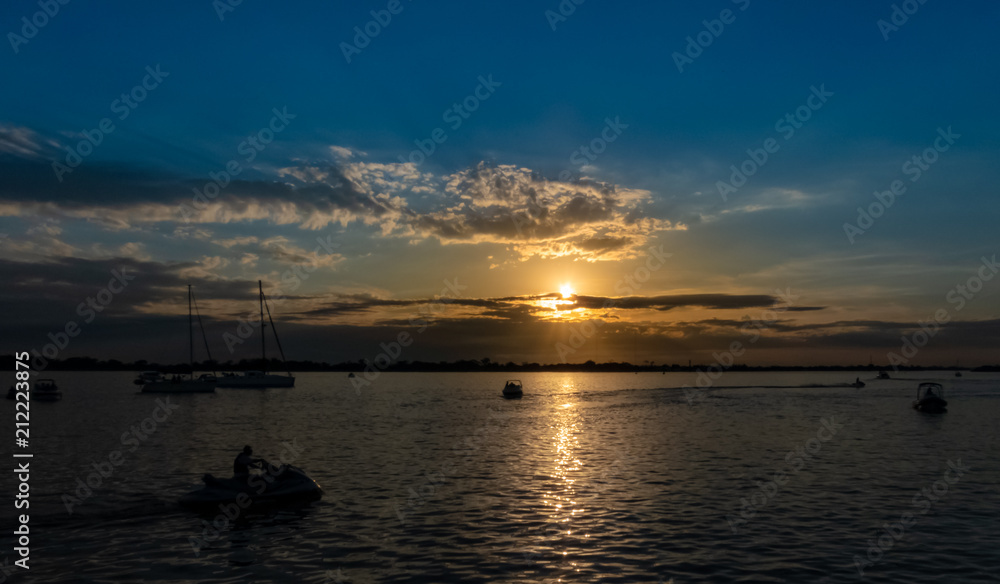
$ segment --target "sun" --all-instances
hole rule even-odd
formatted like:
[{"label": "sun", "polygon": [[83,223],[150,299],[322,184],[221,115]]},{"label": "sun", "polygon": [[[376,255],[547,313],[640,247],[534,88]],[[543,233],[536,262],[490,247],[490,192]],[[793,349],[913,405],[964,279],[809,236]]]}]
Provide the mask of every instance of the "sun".
[{"label": "sun", "polygon": [[575,294],[575,290],[573,289],[572,285],[567,283],[568,284],[563,284],[560,288],[560,293],[564,299],[569,298]]}]

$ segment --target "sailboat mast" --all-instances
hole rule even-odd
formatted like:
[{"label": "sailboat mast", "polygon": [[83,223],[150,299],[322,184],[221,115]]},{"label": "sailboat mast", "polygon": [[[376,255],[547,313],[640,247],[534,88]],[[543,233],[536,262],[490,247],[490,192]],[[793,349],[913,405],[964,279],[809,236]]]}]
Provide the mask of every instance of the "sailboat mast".
[{"label": "sailboat mast", "polygon": [[265,331],[265,322],[263,319],[263,299],[262,284],[261,280],[258,280],[259,292],[260,321],[261,325],[262,372],[266,374],[267,370],[267,366],[265,344],[265,340],[266,336]]},{"label": "sailboat mast", "polygon": [[194,368],[193,367],[194,362],[193,351],[193,331],[192,308],[191,298],[192,294],[192,287],[189,283],[188,288],[189,320],[189,361],[191,370],[190,371],[191,378],[193,379]]}]

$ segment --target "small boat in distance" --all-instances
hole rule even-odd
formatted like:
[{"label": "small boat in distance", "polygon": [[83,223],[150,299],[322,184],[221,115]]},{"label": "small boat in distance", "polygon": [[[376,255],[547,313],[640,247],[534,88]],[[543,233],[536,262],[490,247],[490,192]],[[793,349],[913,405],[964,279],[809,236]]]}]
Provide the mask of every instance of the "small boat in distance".
[{"label": "small boat in distance", "polygon": [[[53,379],[36,379],[34,386],[29,393],[31,401],[39,401],[52,402],[62,400],[62,393]],[[7,394],[7,399],[15,401],[17,392],[15,386],[11,386]]]},{"label": "small boat in distance", "polygon": [[31,391],[31,397],[32,401],[58,401],[62,399],[62,393],[58,388],[54,380],[50,379],[38,379]]},{"label": "small boat in distance", "polygon": [[877,378],[878,379],[882,380],[891,379],[890,375],[885,371],[879,371]]},{"label": "small boat in distance", "polygon": [[956,376],[954,377],[962,377],[962,373],[960,371],[956,371],[954,375]]},{"label": "small boat in distance", "polygon": [[505,385],[502,392],[504,398],[510,399],[519,398],[523,396],[522,384],[520,380],[508,380]]},{"label": "small boat in distance", "polygon": [[859,379],[861,378],[856,378],[856,381],[851,384],[851,387],[857,388],[861,388],[865,387],[866,384]]},{"label": "small boat in distance", "polygon": [[947,402],[943,397],[943,388],[940,384],[926,382],[919,384],[917,392],[917,399],[913,402],[912,407],[920,412],[929,413],[947,413]]},{"label": "small boat in distance", "polygon": [[[246,371],[241,374],[230,372],[224,372],[222,377],[218,381],[218,387],[229,388],[242,388],[253,389],[294,387],[295,377],[288,370],[286,375],[268,374],[266,369],[261,371]],[[258,281],[260,319],[261,327],[261,349],[262,363],[265,369],[267,365],[266,346],[266,339],[264,313],[266,308],[269,323],[283,363],[285,358],[262,288],[262,281]]]},{"label": "small boat in distance", "polygon": [[[215,391],[216,379],[215,375],[203,374],[198,379],[194,379],[193,326],[193,317],[192,308],[193,294],[191,285],[188,285],[189,325],[189,361],[191,369],[190,377],[186,380],[177,374],[168,379],[161,376],[157,377],[151,376],[145,379],[140,375],[144,382],[141,389],[141,393],[211,393]],[[201,326],[200,313],[197,320]],[[203,339],[204,337],[204,330],[202,326]],[[207,350],[207,338],[206,340],[206,352]]]}]

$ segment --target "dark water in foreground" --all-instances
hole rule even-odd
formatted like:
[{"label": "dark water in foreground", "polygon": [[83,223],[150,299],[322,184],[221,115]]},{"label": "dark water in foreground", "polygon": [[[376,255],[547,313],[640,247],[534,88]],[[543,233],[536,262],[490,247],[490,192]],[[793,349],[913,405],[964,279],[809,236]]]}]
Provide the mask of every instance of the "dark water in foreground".
[{"label": "dark water in foreground", "polygon": [[[300,374],[294,390],[219,390],[216,395],[169,396],[176,410],[156,412],[156,396],[136,394],[129,373],[53,374],[67,395],[61,403],[31,405],[31,570],[11,577],[14,582],[442,582],[1000,582],[1000,375],[968,374],[960,380],[936,373],[949,390],[950,412],[942,416],[921,415],[909,408],[919,373],[905,375],[910,380],[870,381],[864,390],[830,386],[851,381],[856,375],[822,373],[726,374],[691,406],[677,387],[695,382],[690,374],[521,374],[527,396],[518,402],[501,400],[502,374],[383,374],[373,388],[357,394],[342,374]],[[229,474],[234,454],[247,442],[267,458],[292,458],[326,489],[323,500],[306,508],[243,516],[217,530],[204,527],[214,519],[178,509],[176,499],[199,484],[201,473]],[[68,514],[62,498],[116,450],[122,453],[121,465]],[[3,502],[0,558],[13,562],[13,472],[0,473]],[[13,403],[2,399],[0,414],[12,436]],[[162,422],[147,421],[143,439],[121,436],[155,414]],[[2,454],[11,462],[12,438],[5,440]]]}]

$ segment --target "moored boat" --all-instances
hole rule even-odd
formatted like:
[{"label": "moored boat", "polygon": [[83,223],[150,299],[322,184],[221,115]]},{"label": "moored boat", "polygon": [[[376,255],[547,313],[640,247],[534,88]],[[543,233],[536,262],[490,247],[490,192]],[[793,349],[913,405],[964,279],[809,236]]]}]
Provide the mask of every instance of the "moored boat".
[{"label": "moored boat", "polygon": [[[266,388],[285,388],[294,386],[295,379],[290,371],[286,371],[286,375],[270,374],[266,370],[260,371],[246,371],[242,373],[224,372],[218,383],[218,387],[231,388],[261,389]],[[285,358],[276,329],[273,322],[267,301],[262,289],[262,281],[258,280],[258,284],[261,331],[261,352],[262,362],[265,368],[268,362],[266,352],[266,339],[264,315],[266,309],[269,324],[275,337],[275,342],[284,363]]]},{"label": "moored boat", "polygon": [[[31,401],[43,401],[52,402],[62,400],[62,394],[54,380],[46,378],[36,380],[32,389],[27,393],[30,397]],[[17,392],[14,385],[10,387],[7,394],[7,399],[14,400],[17,398]]]},{"label": "moored boat", "polygon": [[[145,373],[156,373],[154,372],[145,372],[136,381],[143,380],[141,393],[172,393],[176,394],[199,393],[213,393],[217,383],[215,375],[204,374],[195,379],[194,374],[194,367],[193,314],[192,310],[193,296],[192,287],[188,284],[189,330],[189,361],[191,372],[188,380],[178,375],[166,378],[157,374],[144,377]],[[200,313],[197,320],[201,326]],[[206,338],[206,352],[208,350]],[[202,328],[203,337],[204,339],[204,329]],[[211,356],[209,351],[209,361]]]},{"label": "moored boat", "polygon": [[62,393],[53,379],[37,379],[30,393],[32,401],[58,401],[62,399]]}]

